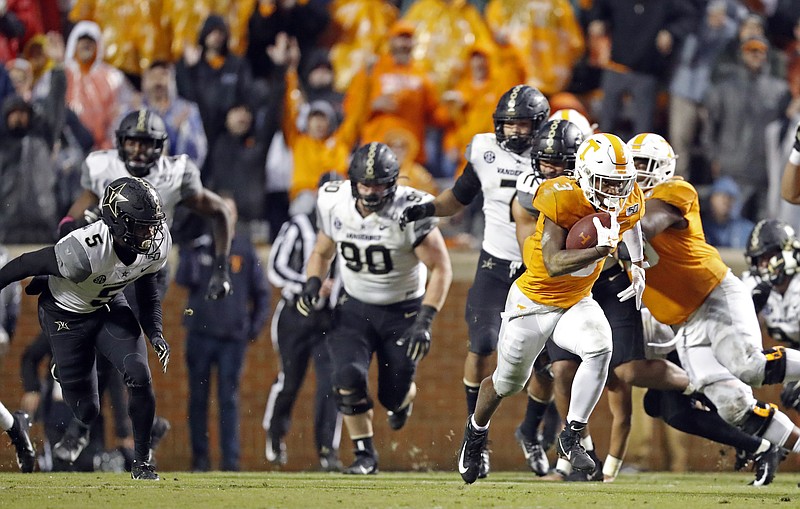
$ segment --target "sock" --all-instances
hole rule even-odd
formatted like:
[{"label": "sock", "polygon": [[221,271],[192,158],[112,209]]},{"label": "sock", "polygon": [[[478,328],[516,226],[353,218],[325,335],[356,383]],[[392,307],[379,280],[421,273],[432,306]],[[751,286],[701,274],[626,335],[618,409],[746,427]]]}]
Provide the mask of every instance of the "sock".
[{"label": "sock", "polygon": [[593,441],[590,435],[587,435],[587,436],[580,439],[580,443],[584,448],[587,452],[592,451],[594,450],[594,446]]},{"label": "sock", "polygon": [[356,455],[374,455],[373,442],[373,437],[364,437],[353,439],[354,446]]},{"label": "sock", "polygon": [[536,440],[538,436],[538,429],[550,402],[542,402],[529,396],[527,403],[526,412],[523,420],[519,427],[522,434],[524,436],[530,440]]},{"label": "sock", "polygon": [[151,384],[143,387],[129,387],[129,404],[128,413],[132,423],[134,440],[134,452],[135,460],[148,462],[150,459],[150,451],[152,426],[155,413],[155,397]]},{"label": "sock", "polygon": [[471,426],[477,431],[484,431],[488,430],[489,426],[490,423],[488,423],[484,426],[478,426],[474,418],[474,414],[471,414],[470,419]]},{"label": "sock", "polygon": [[467,411],[468,415],[472,414],[475,412],[480,384],[474,385],[464,379],[464,385],[466,396]]},{"label": "sock", "polygon": [[0,403],[0,427],[3,431],[7,431],[11,429],[14,424],[14,420],[12,415],[2,403]]},{"label": "sock", "polygon": [[665,416],[665,422],[672,427],[681,431],[706,438],[710,440],[744,450],[752,454],[756,452],[761,445],[761,438],[746,433],[723,420],[716,412],[712,412],[690,408],[686,408],[685,411],[678,412]]},{"label": "sock", "polygon": [[761,439],[761,444],[754,454],[759,454],[766,451],[771,447],[771,443],[765,439]]}]

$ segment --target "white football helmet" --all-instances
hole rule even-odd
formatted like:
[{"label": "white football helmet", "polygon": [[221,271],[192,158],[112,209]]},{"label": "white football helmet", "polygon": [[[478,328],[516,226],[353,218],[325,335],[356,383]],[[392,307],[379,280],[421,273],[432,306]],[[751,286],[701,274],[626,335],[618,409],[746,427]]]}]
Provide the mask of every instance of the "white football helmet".
[{"label": "white football helmet", "polygon": [[[634,162],[638,175],[637,180],[641,189],[646,192],[662,182],[666,181],[674,175],[676,166],[676,156],[671,146],[662,136],[652,133],[640,133],[633,137],[627,144]],[[638,165],[636,159],[646,159],[646,166]]]},{"label": "white football helmet", "polygon": [[608,133],[600,133],[591,136],[582,142],[577,151],[576,170],[579,184],[587,199],[597,208],[611,213],[618,212],[633,189],[637,174],[628,147],[618,136]]},{"label": "white football helmet", "polygon": [[584,138],[588,138],[595,133],[596,124],[591,124],[585,116],[575,109],[561,109],[554,112],[547,120],[566,120],[576,125],[580,129],[583,134]]}]

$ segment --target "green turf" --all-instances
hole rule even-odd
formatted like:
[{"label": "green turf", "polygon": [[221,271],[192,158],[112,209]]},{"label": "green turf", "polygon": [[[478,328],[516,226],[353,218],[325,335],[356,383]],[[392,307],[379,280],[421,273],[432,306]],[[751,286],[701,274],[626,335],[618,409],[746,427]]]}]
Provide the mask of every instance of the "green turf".
[{"label": "green turf", "polygon": [[502,507],[549,508],[677,508],[681,509],[726,508],[800,507],[800,474],[779,474],[773,485],[758,488],[747,486],[750,474],[720,473],[702,473],[684,474],[655,473],[623,475],[614,483],[561,483],[538,481],[531,475],[520,473],[494,472],[487,478],[467,487],[455,472],[417,473],[382,473],[376,476],[352,477],[334,474],[290,473],[215,473],[199,474],[162,472],[162,482],[133,481],[125,474],[0,474],[0,507],[17,509],[30,508],[130,509],[163,508],[233,508],[292,507],[317,509],[336,506],[351,509],[402,507],[415,508]]}]

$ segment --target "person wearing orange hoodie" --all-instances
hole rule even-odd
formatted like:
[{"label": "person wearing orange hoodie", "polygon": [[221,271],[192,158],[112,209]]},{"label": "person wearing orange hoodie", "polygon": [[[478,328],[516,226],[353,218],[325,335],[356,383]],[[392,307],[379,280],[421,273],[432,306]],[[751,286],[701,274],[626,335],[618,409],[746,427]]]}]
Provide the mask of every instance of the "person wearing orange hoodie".
[{"label": "person wearing orange hoodie", "polygon": [[374,65],[366,67],[356,75],[348,90],[345,102],[345,118],[356,114],[352,109],[361,97],[368,97],[368,104],[363,115],[363,127],[360,131],[362,142],[381,141],[389,130],[402,127],[413,133],[421,149],[414,160],[421,164],[425,164],[427,155],[424,146],[426,126],[434,126],[444,128],[450,123],[450,116],[445,106],[441,102],[434,86],[424,70],[412,61],[414,26],[406,22],[400,21],[392,26],[389,37],[389,51],[378,58]]}]

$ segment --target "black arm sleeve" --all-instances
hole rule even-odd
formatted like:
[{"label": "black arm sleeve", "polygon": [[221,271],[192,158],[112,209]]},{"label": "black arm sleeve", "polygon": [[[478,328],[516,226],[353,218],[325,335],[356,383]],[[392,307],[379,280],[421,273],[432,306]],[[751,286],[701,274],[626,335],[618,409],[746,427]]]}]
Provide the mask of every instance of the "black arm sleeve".
[{"label": "black arm sleeve", "polygon": [[0,269],[0,289],[4,288],[13,282],[18,281],[30,276],[43,275],[48,275],[61,276],[53,245],[39,250],[23,254],[12,260]]},{"label": "black arm sleeve", "polygon": [[137,301],[139,305],[139,321],[147,337],[151,339],[157,336],[163,337],[162,309],[160,300],[158,294],[158,286],[156,274],[148,274],[138,279],[134,282]]},{"label": "black arm sleeve", "polygon": [[481,183],[471,163],[468,162],[462,175],[458,178],[453,187],[452,190],[454,196],[461,204],[466,205],[470,204],[481,191]]}]

